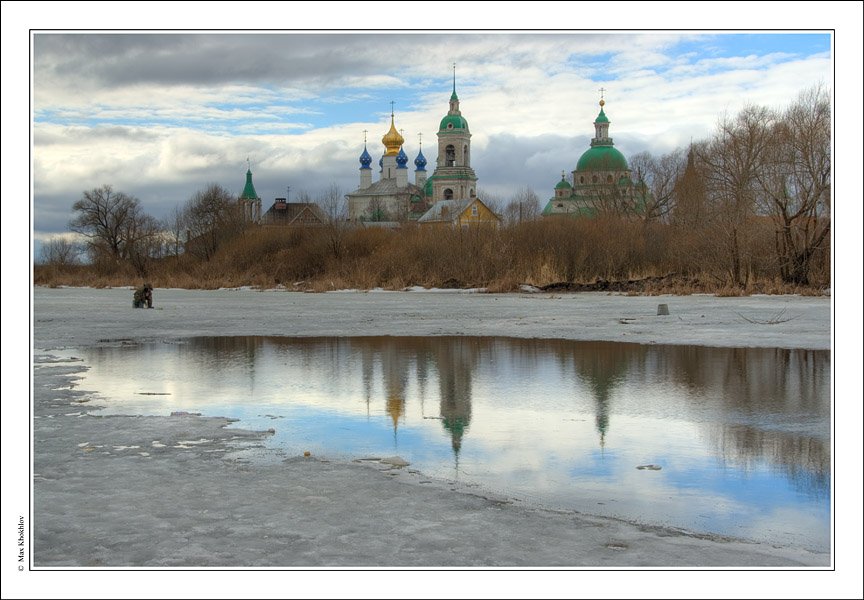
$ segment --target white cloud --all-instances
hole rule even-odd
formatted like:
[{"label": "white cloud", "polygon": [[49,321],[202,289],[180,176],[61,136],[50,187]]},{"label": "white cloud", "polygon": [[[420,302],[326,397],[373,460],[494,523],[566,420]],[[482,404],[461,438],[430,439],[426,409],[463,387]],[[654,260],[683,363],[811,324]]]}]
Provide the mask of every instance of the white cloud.
[{"label": "white cloud", "polygon": [[[709,135],[722,112],[735,113],[746,102],[780,108],[807,85],[830,82],[832,59],[826,54],[793,59],[791,51],[728,57],[673,53],[678,41],[698,38],[692,34],[464,34],[446,37],[426,35],[305,36],[299,45],[296,36],[235,36],[222,53],[219,36],[183,42],[186,55],[166,79],[154,66],[170,61],[175,46],[167,42],[160,55],[140,67],[147,77],[138,81],[118,65],[134,70],[142,55],[120,45],[114,58],[97,61],[93,77],[82,81],[57,69],[56,62],[36,60],[34,148],[34,179],[38,230],[47,212],[54,212],[56,225],[75,199],[68,194],[106,183],[138,196],[158,214],[208,181],[242,187],[246,156],[251,157],[258,193],[279,195],[286,185],[316,189],[331,181],[351,190],[356,184],[363,129],[368,130],[369,153],[380,154],[380,138],[389,126],[386,109],[358,121],[317,126],[339,107],[375,98],[370,90],[407,90],[418,96],[413,105],[397,106],[396,127],[404,131],[408,156],[416,156],[418,133],[423,131],[426,157],[435,164],[437,124],[448,109],[450,62],[457,61],[457,90],[473,135],[473,161],[483,189],[501,192],[529,186],[545,199],[563,169],[571,171],[592,135],[600,86],[605,88],[612,137],[626,156],[645,149],[660,154]],[[219,70],[205,61],[210,52],[224,61]],[[287,62],[279,49],[298,54]],[[113,123],[86,127],[95,118]],[[490,158],[494,156],[507,161],[508,169]],[[544,135],[551,146],[537,147]],[[53,198],[62,198],[63,204],[49,206]],[[491,147],[503,143],[513,148]]]}]

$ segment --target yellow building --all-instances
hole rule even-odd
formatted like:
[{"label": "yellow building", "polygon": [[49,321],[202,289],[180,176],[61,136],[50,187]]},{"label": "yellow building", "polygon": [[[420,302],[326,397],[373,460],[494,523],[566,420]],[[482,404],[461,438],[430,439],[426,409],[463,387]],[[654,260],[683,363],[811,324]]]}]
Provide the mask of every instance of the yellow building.
[{"label": "yellow building", "polygon": [[422,216],[418,219],[418,223],[426,225],[447,225],[455,227],[486,226],[500,227],[501,219],[478,198],[464,200],[442,200],[437,202]]}]

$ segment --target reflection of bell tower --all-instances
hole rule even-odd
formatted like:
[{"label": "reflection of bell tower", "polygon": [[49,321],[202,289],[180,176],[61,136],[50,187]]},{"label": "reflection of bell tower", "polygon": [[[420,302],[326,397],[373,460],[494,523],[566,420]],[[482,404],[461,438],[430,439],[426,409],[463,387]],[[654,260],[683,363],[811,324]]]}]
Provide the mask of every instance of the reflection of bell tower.
[{"label": "reflection of bell tower", "polygon": [[472,378],[473,368],[476,362],[476,341],[453,339],[440,346],[438,361],[440,400],[440,414],[443,418],[442,425],[450,435],[456,468],[458,474],[458,460],[464,434],[469,430],[471,416]]},{"label": "reflection of bell tower", "polygon": [[373,349],[365,345],[361,347],[361,365],[362,381],[367,412],[367,420],[370,416],[370,410],[371,400],[374,384],[375,360],[375,354]]}]

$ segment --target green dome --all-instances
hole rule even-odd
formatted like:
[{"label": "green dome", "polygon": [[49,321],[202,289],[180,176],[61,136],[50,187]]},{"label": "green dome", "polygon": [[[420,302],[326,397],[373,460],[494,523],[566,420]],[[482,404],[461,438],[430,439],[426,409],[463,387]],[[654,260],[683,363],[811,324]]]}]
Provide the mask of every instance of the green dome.
[{"label": "green dome", "polygon": [[605,114],[602,108],[601,108],[600,112],[597,118],[595,119],[595,123],[609,123],[609,120]]},{"label": "green dome", "polygon": [[[442,120],[440,124],[440,130],[445,131],[449,129],[459,129],[468,130],[468,125],[467,120],[460,115],[447,115]],[[448,127],[448,125],[452,125],[452,127]]]},{"label": "green dome", "polygon": [[556,191],[558,189],[572,189],[572,188],[571,184],[563,178],[562,179],[555,187]]},{"label": "green dome", "polygon": [[612,146],[595,146],[584,152],[577,163],[576,172],[589,171],[620,171],[629,170],[627,162],[623,154]]}]

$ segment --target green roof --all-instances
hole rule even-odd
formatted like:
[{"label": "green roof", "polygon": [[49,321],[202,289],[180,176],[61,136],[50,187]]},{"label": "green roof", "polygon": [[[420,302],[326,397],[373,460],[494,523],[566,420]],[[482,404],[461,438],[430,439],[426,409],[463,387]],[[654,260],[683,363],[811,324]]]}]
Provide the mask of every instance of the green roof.
[{"label": "green roof", "polygon": [[240,197],[241,199],[254,200],[259,199],[252,182],[252,175],[251,170],[247,170],[245,187]]},{"label": "green roof", "polygon": [[627,162],[623,154],[612,146],[595,146],[584,152],[577,163],[576,172],[589,171],[620,171],[629,169]]},{"label": "green roof", "polygon": [[555,186],[555,189],[572,189],[571,183],[567,182],[562,176],[562,180]]},{"label": "green roof", "polygon": [[600,112],[598,116],[595,120],[595,123],[608,123],[609,121],[602,108],[601,108]]},{"label": "green roof", "polygon": [[[461,129],[468,130],[468,125],[467,120],[460,115],[447,115],[442,119],[439,130],[444,131],[450,129]],[[448,128],[448,125],[452,125],[453,126]]]}]

